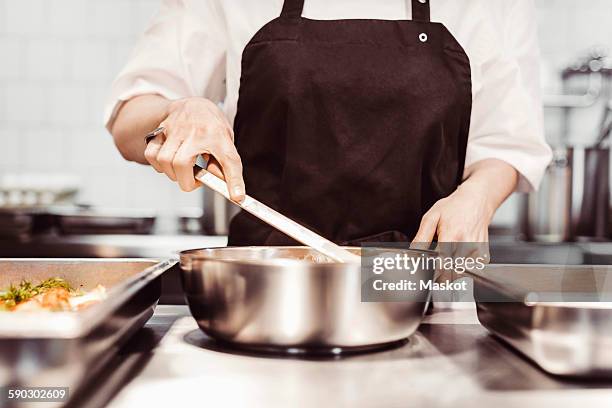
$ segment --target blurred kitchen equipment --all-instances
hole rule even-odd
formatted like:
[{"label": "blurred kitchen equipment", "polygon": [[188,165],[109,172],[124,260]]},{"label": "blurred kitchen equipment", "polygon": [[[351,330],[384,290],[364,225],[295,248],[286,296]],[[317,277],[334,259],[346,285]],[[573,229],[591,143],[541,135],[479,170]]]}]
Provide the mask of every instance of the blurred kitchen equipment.
[{"label": "blurred kitchen equipment", "polygon": [[182,234],[201,234],[203,231],[203,212],[202,208],[196,207],[189,207],[185,208],[179,209],[175,215],[178,226],[178,232]]},{"label": "blurred kitchen equipment", "polygon": [[553,159],[547,169],[538,192],[524,196],[521,208],[521,237],[532,241],[561,242],[580,240],[593,241],[604,241],[609,239],[610,200],[609,183],[609,158],[610,152],[606,142],[612,127],[609,101],[606,105],[602,121],[594,142],[587,142],[580,146],[569,143],[568,130],[571,110],[577,108],[587,108],[595,105],[603,96],[604,82],[612,78],[612,60],[607,57],[607,50],[595,46],[584,58],[578,59],[561,73],[565,90],[568,79],[581,75],[588,75],[588,89],[584,95],[549,95],[544,98],[545,106],[549,108],[562,108],[564,113],[562,117],[564,124],[559,147],[553,149]]},{"label": "blurred kitchen equipment", "polygon": [[79,190],[79,179],[71,174],[27,173],[22,174],[5,174],[0,177],[0,238],[6,238],[24,240],[35,234],[49,231],[54,225],[54,220],[48,211],[49,207],[55,205],[73,205]]},{"label": "blurred kitchen equipment", "polygon": [[52,232],[56,232],[63,235],[121,234],[152,234],[156,220],[156,216],[151,210],[95,208],[85,205],[69,205],[67,206],[44,206],[29,208],[0,208],[0,238],[16,239],[24,241],[37,235]]},{"label": "blurred kitchen equipment", "polygon": [[[559,145],[566,145],[569,143],[570,127],[570,120],[573,112],[577,109],[584,110],[595,106],[607,93],[609,98],[609,88],[606,86],[612,77],[612,58],[608,57],[608,50],[604,47],[598,47],[597,46],[589,49],[585,55],[578,58],[570,64],[562,71],[561,75],[563,94],[546,94],[543,98],[545,108],[558,108],[562,110],[562,126],[560,134]],[[579,79],[586,76],[586,90],[582,93],[576,93],[570,87],[570,80]]]},{"label": "blurred kitchen equipment", "polygon": [[56,217],[56,224],[60,233],[65,235],[94,234],[148,234],[152,233],[156,218],[155,212],[148,210],[122,209],[102,208],[95,208],[88,206],[76,206],[78,207],[54,208],[49,212]]},{"label": "blurred kitchen equipment", "polygon": [[68,204],[73,203],[79,188],[79,184],[78,177],[68,174],[52,174],[46,173],[34,174],[6,174],[0,177],[0,208],[37,208],[59,204]]},{"label": "blurred kitchen equipment", "polygon": [[557,242],[570,241],[572,236],[571,219],[572,191],[572,169],[573,149],[557,148],[553,150],[553,158],[546,171],[537,193],[523,195],[521,230],[522,236],[526,239],[532,241]]},{"label": "blurred kitchen equipment", "polygon": [[54,227],[54,218],[43,208],[0,208],[0,239],[4,238],[21,240],[25,240],[33,235],[48,232]]},{"label": "blurred kitchen equipment", "polygon": [[[319,253],[307,247],[228,247],[185,251],[180,254],[183,286],[188,304],[201,329],[212,338],[241,347],[275,349],[288,351],[325,352],[335,353],[375,348],[408,338],[417,329],[425,312],[430,293],[422,289],[419,298],[425,301],[387,302],[361,302],[361,268],[359,264],[317,263],[300,259],[317,258]],[[420,269],[415,272],[415,279],[426,281],[433,279],[434,269]],[[401,250],[415,256],[420,256],[427,251]],[[361,254],[360,248],[346,248],[355,254]]]},{"label": "blurred kitchen equipment", "polygon": [[609,52],[608,47],[601,45],[595,45],[587,49],[585,53],[577,58],[566,67],[562,72],[562,77],[563,79],[580,74],[589,74],[593,72],[600,72],[606,76],[612,75],[612,58],[608,56]]},{"label": "blurred kitchen equipment", "polygon": [[610,204],[609,177],[609,163],[610,151],[608,147],[570,147],[553,149],[553,159],[544,176],[539,191],[523,196],[522,234],[525,239],[533,241],[560,242],[577,240],[594,241],[606,241],[609,237],[609,208]]},{"label": "blurred kitchen equipment", "polygon": [[75,288],[93,289],[99,283],[108,289],[106,300],[77,312],[0,312],[0,387],[9,385],[16,388],[31,387],[68,387],[71,395],[100,369],[119,349],[152,315],[160,295],[160,275],[175,264],[177,260],[159,261],[140,259],[107,259],[103,260],[79,259],[35,260],[31,259],[0,259],[0,288],[26,279],[36,282],[52,277],[63,277]]},{"label": "blurred kitchen equipment", "polygon": [[587,108],[593,106],[601,96],[603,88],[604,79],[602,73],[599,71],[585,72],[581,70],[576,71],[568,71],[564,72],[563,78],[567,79],[577,74],[588,74],[588,84],[586,90],[583,94],[560,94],[556,95],[552,94],[547,94],[543,96],[544,106],[548,108]]},{"label": "blurred kitchen equipment", "polygon": [[608,142],[610,135],[612,132],[612,99],[606,105],[605,111],[601,123],[600,128],[599,135],[594,146],[599,148],[604,146]]},{"label": "blurred kitchen equipment", "polygon": [[612,283],[611,279],[612,267],[608,266],[498,265],[490,265],[481,272],[469,272],[474,278],[474,296],[476,300],[478,317],[482,325],[497,337],[526,355],[544,370],[555,375],[578,377],[612,377]]},{"label": "blurred kitchen equipment", "polygon": [[204,201],[204,208],[202,221],[204,233],[208,235],[228,235],[229,231],[229,224],[232,218],[239,212],[239,208],[226,199],[221,195],[205,189],[203,203]]},{"label": "blurred kitchen equipment", "polygon": [[572,169],[573,173],[572,216],[573,238],[577,240],[596,241],[607,241],[609,237],[610,186],[609,170],[610,152],[609,148],[597,147],[591,147],[583,149],[574,148],[573,163]]},{"label": "blurred kitchen equipment", "polygon": [[[310,247],[336,261],[341,262],[352,262],[358,264],[361,262],[359,257],[292,220],[255,199],[247,195],[241,203],[235,203],[239,207],[301,243]],[[196,179],[214,191],[220,194],[228,200],[230,200],[229,191],[225,182],[211,173],[196,165],[194,170]]]}]

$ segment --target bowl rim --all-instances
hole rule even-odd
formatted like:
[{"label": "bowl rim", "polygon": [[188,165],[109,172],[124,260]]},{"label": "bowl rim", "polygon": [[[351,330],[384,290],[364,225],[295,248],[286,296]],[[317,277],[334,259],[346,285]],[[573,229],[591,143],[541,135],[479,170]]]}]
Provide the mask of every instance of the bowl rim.
[{"label": "bowl rim", "polygon": [[[262,266],[271,267],[296,266],[308,265],[312,267],[328,269],[341,268],[345,268],[354,264],[335,262],[314,263],[301,259],[282,258],[254,259],[225,259],[197,252],[211,250],[229,250],[262,249],[307,249],[310,247],[304,246],[219,246],[213,247],[194,248],[180,251],[179,254],[181,266],[186,261],[210,261],[236,265]],[[431,255],[437,255],[437,251],[429,250],[410,248],[383,248],[386,249],[408,252],[424,253]],[[354,249],[361,249],[364,247],[348,246],[342,247],[349,250]],[[359,267],[362,267],[360,262]]]}]

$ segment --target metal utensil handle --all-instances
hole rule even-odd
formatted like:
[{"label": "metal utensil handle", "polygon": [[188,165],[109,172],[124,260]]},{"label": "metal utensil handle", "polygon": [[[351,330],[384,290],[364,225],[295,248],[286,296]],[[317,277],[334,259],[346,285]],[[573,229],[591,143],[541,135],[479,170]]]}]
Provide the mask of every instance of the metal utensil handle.
[{"label": "metal utensil handle", "polygon": [[332,259],[338,262],[360,262],[360,257],[344,249],[301,225],[255,199],[247,195],[244,200],[240,203],[231,200],[228,188],[224,181],[207,171],[196,165],[194,169],[195,178],[208,187],[215,191],[253,215],[279,230],[298,241],[318,251]]}]

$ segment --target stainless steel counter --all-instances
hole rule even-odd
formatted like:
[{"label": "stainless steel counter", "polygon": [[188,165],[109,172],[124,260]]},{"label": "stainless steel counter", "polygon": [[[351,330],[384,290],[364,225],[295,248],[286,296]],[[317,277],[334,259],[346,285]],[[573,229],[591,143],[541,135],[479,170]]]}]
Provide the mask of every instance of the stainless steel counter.
[{"label": "stainless steel counter", "polygon": [[154,316],[112,363],[75,402],[74,406],[85,404],[115,408],[183,405],[191,401],[208,406],[301,406],[306,407],[355,406],[494,407],[609,407],[612,400],[612,382],[593,382],[562,380],[549,376],[490,336],[477,322],[474,309],[434,312],[405,346],[377,353],[327,360],[300,359],[281,357],[272,358],[228,351],[212,343],[198,329],[185,306],[159,306]]}]

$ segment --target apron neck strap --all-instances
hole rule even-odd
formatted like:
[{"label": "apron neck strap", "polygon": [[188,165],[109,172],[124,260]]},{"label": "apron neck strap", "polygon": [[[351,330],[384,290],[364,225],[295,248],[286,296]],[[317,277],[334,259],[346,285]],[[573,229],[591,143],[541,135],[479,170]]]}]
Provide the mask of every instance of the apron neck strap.
[{"label": "apron neck strap", "polygon": [[[429,4],[430,0],[411,0],[412,6],[412,20],[417,21],[426,22],[430,22],[430,6]],[[298,18],[302,15],[304,0],[284,0],[281,16],[293,18]]]},{"label": "apron neck strap", "polygon": [[412,20],[416,21],[425,22],[430,22],[430,4],[429,4],[431,0],[411,0],[412,4]]},{"label": "apron neck strap", "polygon": [[281,14],[282,17],[297,18],[301,16],[304,4],[304,0],[284,0],[283,6]]}]

